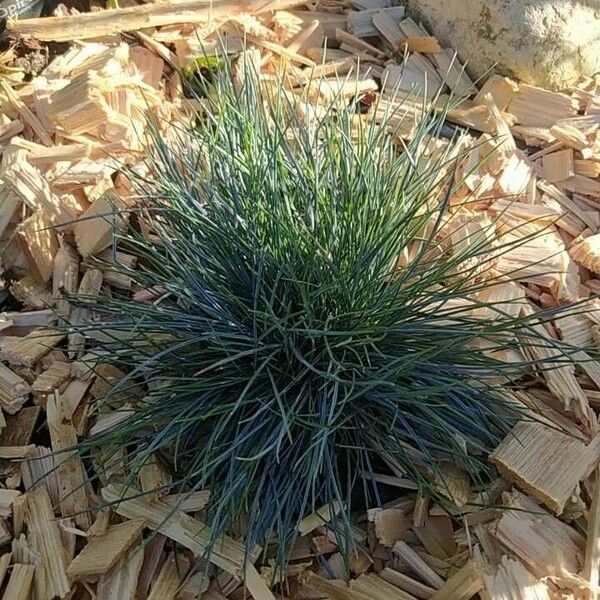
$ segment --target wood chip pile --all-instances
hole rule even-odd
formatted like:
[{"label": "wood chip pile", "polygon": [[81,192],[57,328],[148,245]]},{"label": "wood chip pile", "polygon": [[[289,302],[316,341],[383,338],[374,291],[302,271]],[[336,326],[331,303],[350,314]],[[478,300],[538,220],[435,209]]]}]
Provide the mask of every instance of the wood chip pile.
[{"label": "wood chip pile", "polygon": [[[381,93],[383,106],[394,101],[395,88],[442,103],[451,92],[470,97],[448,113],[448,122],[469,129],[461,144],[471,149],[461,167],[466,179],[453,204],[470,194],[478,201],[452,222],[461,224],[452,234],[453,245],[470,244],[482,226],[494,221],[497,235],[489,244],[545,230],[522,247],[503,254],[494,266],[494,275],[520,273],[525,283],[503,283],[489,289],[487,300],[521,313],[584,299],[587,312],[556,320],[541,333],[580,345],[600,338],[600,77],[587,79],[566,93],[550,92],[495,76],[474,84],[448,49],[388,0],[322,0],[305,5],[301,0],[181,1],[9,23],[11,34],[46,41],[77,40],[31,81],[23,83],[8,54],[0,56],[0,253],[4,278],[0,283],[0,299],[21,309],[0,315],[0,558],[0,578],[4,600],[98,599],[207,600],[242,599],[355,600],[596,599],[600,572],[600,442],[597,413],[600,408],[600,365],[582,351],[579,364],[543,372],[525,402],[562,430],[522,422],[490,457],[502,477],[483,494],[471,491],[467,476],[452,465],[445,466],[456,519],[417,493],[402,472],[377,477],[397,491],[397,500],[357,516],[355,534],[366,550],[352,556],[349,581],[338,548],[322,521],[336,518],[326,511],[305,518],[287,573],[275,573],[269,564],[244,565],[243,545],[229,538],[214,552],[209,570],[200,558],[207,541],[201,514],[210,490],[195,493],[168,519],[177,496],[166,492],[122,502],[115,511],[97,508],[100,502],[118,500],[125,474],[120,465],[98,477],[71,452],[60,452],[91,433],[110,427],[117,415],[90,415],[89,404],[124,374],[114,366],[93,372],[85,364],[85,347],[77,335],[66,336],[55,328],[58,315],[78,322],[90,316],[68,304],[62,292],[97,294],[115,289],[136,291],[128,278],[100,268],[94,258],[108,259],[112,222],[92,217],[109,211],[109,192],[126,207],[132,203],[128,182],[117,171],[114,158],[132,166],[141,161],[145,110],[151,109],[164,123],[189,117],[178,69],[215,50],[219,34],[230,54],[242,52],[244,37],[265,80],[286,65],[289,85],[285,93],[308,95],[317,110],[331,100]],[[138,486],[145,491],[170,480],[158,462],[144,467]],[[399,120],[399,135],[409,139],[420,115],[419,102],[414,101]],[[135,266],[136,256],[118,252],[116,259]],[[490,508],[502,504],[518,510],[507,511]],[[553,350],[539,347],[540,359]],[[364,120],[382,117],[367,111]],[[273,576],[285,585],[270,586]]]}]

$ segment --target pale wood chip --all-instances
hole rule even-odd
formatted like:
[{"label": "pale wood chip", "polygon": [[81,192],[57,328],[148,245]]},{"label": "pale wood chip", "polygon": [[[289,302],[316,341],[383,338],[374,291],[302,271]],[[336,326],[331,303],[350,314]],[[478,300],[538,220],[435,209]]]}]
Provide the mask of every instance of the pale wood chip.
[{"label": "pale wood chip", "polygon": [[119,561],[135,541],[139,539],[145,525],[144,519],[135,519],[111,526],[102,534],[92,537],[83,549],[73,560],[67,570],[69,576],[74,580],[86,578],[90,576],[105,574]]},{"label": "pale wood chip", "polygon": [[59,344],[66,336],[64,334],[52,329],[39,329],[30,333],[2,351],[3,357],[12,365],[18,366],[31,367],[46,354]]},{"label": "pale wood chip", "polygon": [[148,600],[174,600],[179,589],[186,574],[189,569],[189,561],[183,556],[176,557],[171,552],[167,557],[162,566],[148,596]]},{"label": "pale wood chip", "polygon": [[405,562],[411,569],[417,575],[427,584],[437,590],[444,586],[444,581],[405,541],[399,541],[394,544],[393,552]]},{"label": "pale wood chip", "polygon": [[142,565],[144,557],[143,545],[135,545],[126,552],[112,569],[105,574],[101,575],[98,582],[96,600],[134,600],[136,596],[138,578]]},{"label": "pale wood chip", "polygon": [[38,552],[41,558],[42,569],[36,569],[36,587],[39,600],[52,600],[57,596],[61,598],[66,596],[70,589],[70,582],[67,576],[65,549],[63,545],[59,528],[53,512],[50,497],[46,489],[41,486],[27,491],[27,524],[32,547]]},{"label": "pale wood chip", "polygon": [[48,426],[53,450],[56,454],[55,458],[58,482],[60,487],[60,509],[63,517],[73,517],[78,526],[87,531],[92,521],[88,492],[89,483],[82,460],[74,448],[77,443],[77,433],[71,422],[63,419],[57,394],[48,397],[46,410]]},{"label": "pale wood chip", "polygon": [[545,511],[537,504],[522,494],[505,495],[505,505],[509,510],[503,511],[500,519],[493,530],[493,535],[522,561],[537,578],[564,573],[578,573],[583,563],[583,550],[586,541],[575,530]]},{"label": "pale wood chip", "polygon": [[579,482],[593,469],[600,459],[597,442],[587,446],[580,440],[538,422],[520,422],[494,451],[489,460],[498,468],[505,478],[516,483],[524,490],[545,504],[556,513],[560,514]]},{"label": "pale wood chip", "polygon": [[8,584],[3,596],[3,600],[29,600],[31,588],[35,570],[34,565],[24,564],[14,564],[12,567],[12,571],[9,579]]}]

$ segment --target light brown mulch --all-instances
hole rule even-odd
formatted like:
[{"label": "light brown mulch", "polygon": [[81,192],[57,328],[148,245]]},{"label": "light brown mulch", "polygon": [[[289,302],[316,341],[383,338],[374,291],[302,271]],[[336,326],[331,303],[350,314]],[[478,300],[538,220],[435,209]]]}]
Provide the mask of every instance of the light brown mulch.
[{"label": "light brown mulch", "polygon": [[[0,55],[0,253],[5,278],[0,284],[0,301],[20,305],[0,316],[0,545],[0,582],[5,600],[68,598],[105,600],[230,599],[367,600],[451,599],[514,600],[584,599],[597,597],[600,561],[600,443],[597,411],[600,406],[600,365],[582,352],[580,364],[542,372],[529,397],[518,397],[563,431],[525,422],[490,457],[502,477],[484,493],[471,490],[467,476],[451,464],[446,467],[456,514],[454,520],[434,503],[418,495],[402,472],[380,477],[397,492],[396,500],[357,516],[356,536],[367,550],[352,556],[349,582],[334,538],[321,526],[326,514],[306,517],[287,574],[274,574],[283,584],[270,590],[273,565],[244,565],[240,540],[228,539],[213,555],[209,571],[199,557],[204,547],[202,512],[210,491],[196,492],[165,522],[177,497],[167,492],[123,502],[114,510],[98,509],[99,502],[117,500],[125,474],[121,465],[98,478],[73,453],[55,453],[114,422],[115,414],[90,415],[89,404],[123,374],[116,368],[94,373],[86,365],[82,339],[55,330],[57,314],[77,321],[90,316],[70,306],[61,292],[94,294],[114,288],[136,292],[129,280],[91,264],[111,243],[111,222],[86,218],[108,210],[107,192],[116,195],[125,207],[131,203],[127,181],[116,172],[113,156],[132,166],[141,160],[145,110],[150,108],[163,123],[191,118],[177,69],[216,49],[219,34],[232,54],[243,51],[243,38],[264,79],[286,67],[287,95],[306,94],[316,110],[331,100],[378,93],[393,103],[393,89],[418,92],[441,104],[450,92],[470,97],[448,114],[449,123],[470,129],[460,144],[471,150],[461,166],[466,182],[452,202],[462,214],[452,235],[453,244],[468,244],[487,222],[495,222],[497,241],[518,231],[545,233],[501,256],[494,268],[496,274],[520,272],[524,283],[507,282],[490,288],[487,300],[521,312],[587,298],[587,312],[559,319],[540,333],[576,344],[597,342],[600,313],[600,77],[586,79],[565,93],[550,92],[496,76],[474,85],[450,50],[386,0],[303,2],[299,0],[215,0],[209,8],[202,0],[148,3],[138,7],[16,22],[8,26],[14,35],[32,35],[41,41],[79,39],[33,80],[24,84],[10,54]],[[422,110],[416,100],[399,119],[398,135],[409,139]],[[158,463],[146,466],[138,484],[145,490],[169,478]],[[469,195],[478,201],[467,210],[460,201]],[[135,257],[121,253],[117,259],[135,264]],[[509,511],[490,508],[501,504],[518,510]],[[360,118],[382,118],[371,110]]]}]

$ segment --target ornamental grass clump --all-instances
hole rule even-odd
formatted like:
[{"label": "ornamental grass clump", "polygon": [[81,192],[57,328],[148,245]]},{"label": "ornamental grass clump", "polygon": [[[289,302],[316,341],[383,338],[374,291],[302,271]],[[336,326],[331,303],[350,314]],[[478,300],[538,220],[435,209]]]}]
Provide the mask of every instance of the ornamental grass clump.
[{"label": "ornamental grass clump", "polygon": [[[278,559],[284,561],[302,518],[324,505],[334,507],[337,517],[329,522],[346,553],[352,548],[351,510],[380,505],[383,493],[373,473],[404,474],[424,492],[446,496],[442,464],[453,463],[479,486],[492,475],[485,459],[521,414],[511,393],[535,365],[525,362],[501,363],[489,349],[515,349],[517,331],[528,331],[528,317],[501,310],[484,320],[476,309],[495,310],[477,297],[498,279],[480,277],[511,244],[492,243],[493,231],[483,226],[479,235],[456,251],[450,243],[451,198],[462,182],[454,176],[461,149],[451,140],[443,152],[430,153],[443,128],[443,116],[424,115],[411,142],[401,143],[393,133],[397,115],[391,112],[380,122],[359,117],[361,105],[337,102],[317,115],[308,103],[269,93],[248,77],[242,86],[227,74],[216,79],[203,101],[205,109],[192,126],[175,126],[165,138],[157,123],[151,124],[146,171],[128,172],[139,198],[115,232],[115,248],[137,255],[138,267],[110,266],[132,278],[136,292],[77,301],[93,308],[98,320],[76,326],[99,361],[109,360],[127,373],[98,404],[98,411],[123,411],[113,424],[82,444],[84,451],[100,446],[107,470],[125,454],[132,472],[131,485],[144,462],[158,458],[171,469],[175,491],[212,490],[205,517],[215,539],[235,525],[248,549],[277,538]],[[550,317],[538,312],[537,321]]]}]

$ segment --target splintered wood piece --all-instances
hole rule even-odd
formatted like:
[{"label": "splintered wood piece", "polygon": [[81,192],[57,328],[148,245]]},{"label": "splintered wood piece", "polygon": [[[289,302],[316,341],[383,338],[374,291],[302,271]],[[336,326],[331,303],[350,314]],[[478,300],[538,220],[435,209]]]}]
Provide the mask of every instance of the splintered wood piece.
[{"label": "splintered wood piece", "polygon": [[454,94],[461,98],[467,98],[477,91],[475,86],[458,59],[457,55],[450,49],[446,49],[432,55],[433,60],[437,67],[438,72],[440,76]]},{"label": "splintered wood piece", "polygon": [[17,490],[0,489],[0,518],[9,518],[12,514],[12,506],[15,501],[21,496],[21,492]]},{"label": "splintered wood piece", "polygon": [[415,573],[426,583],[437,590],[441,588],[444,584],[444,580],[407,544],[403,541],[397,541],[393,548],[393,553],[402,559],[411,569]]},{"label": "splintered wood piece", "polygon": [[335,502],[331,504],[322,506],[313,513],[305,517],[300,521],[298,529],[300,535],[306,535],[319,527],[332,520],[334,516],[338,514],[341,508],[338,502]]},{"label": "splintered wood piece", "polygon": [[60,395],[60,406],[62,418],[66,420],[71,420],[73,416],[86,394],[92,382],[91,380],[73,379]]},{"label": "splintered wood piece", "polygon": [[432,595],[429,600],[444,600],[451,598],[454,600],[468,600],[480,591],[484,587],[483,574],[483,569],[477,560],[472,559],[468,562],[445,582],[443,586]]},{"label": "splintered wood piece", "polygon": [[[332,600],[367,600],[371,600],[370,596],[365,596],[350,589],[344,581],[326,579],[309,570],[300,575],[300,582],[304,585],[309,587],[312,593],[317,592]],[[408,596],[408,598],[400,596],[400,600],[414,600]]]},{"label": "splintered wood piece", "polygon": [[[99,296],[103,281],[103,273],[98,269],[88,269],[84,274],[81,280],[77,294],[79,298],[92,302]],[[72,359],[74,355],[79,355],[85,348],[85,339],[82,333],[77,332],[69,334],[68,343],[69,354]],[[84,306],[78,306],[73,309],[71,316],[71,322],[75,325],[81,325],[89,316],[90,310]]]},{"label": "splintered wood piece", "polygon": [[600,459],[596,444],[586,445],[580,440],[538,422],[520,422],[492,453],[489,459],[499,470],[505,478],[516,483],[524,490],[542,502],[559,515],[562,511],[577,485],[594,467]]},{"label": "splintered wood piece", "polygon": [[550,130],[551,135],[557,140],[563,143],[573,149],[583,152],[587,148],[590,143],[585,135],[577,128],[566,123],[561,125],[556,124],[551,127]]},{"label": "splintered wood piece", "polygon": [[4,554],[0,557],[0,588],[3,584],[12,558],[12,553],[9,552]]},{"label": "splintered wood piece", "polygon": [[559,182],[574,176],[574,155],[572,149],[567,149],[556,152],[543,155],[543,169],[544,177],[548,182],[553,183]]},{"label": "splintered wood piece", "polygon": [[424,68],[423,63],[425,60],[422,55],[413,54],[406,59],[402,66],[392,64],[387,66],[383,73],[382,79],[384,83],[384,95],[393,99],[397,96],[402,96],[403,92],[412,93],[419,102],[423,99],[432,100],[438,92],[443,83],[441,79],[436,72],[427,67]]},{"label": "splintered wood piece", "polygon": [[142,545],[136,545],[128,551],[110,571],[105,574],[100,576],[97,587],[96,600],[134,600],[136,594],[138,577],[143,563],[144,553]]},{"label": "splintered wood piece", "polygon": [[405,574],[388,567],[379,572],[379,576],[395,586],[419,599],[428,600],[436,591],[435,589],[420,582],[412,578]]},{"label": "splintered wood piece", "polygon": [[21,462],[21,472],[24,486],[26,490],[42,485],[46,488],[49,494],[53,505],[58,505],[60,498],[60,494],[55,465],[55,458],[52,452],[47,448],[39,446],[35,448],[31,455],[31,460]]},{"label": "splintered wood piece", "polygon": [[31,367],[46,354],[59,344],[67,335],[52,329],[39,329],[30,333],[2,351],[3,357],[12,365],[18,366]]},{"label": "splintered wood piece", "polygon": [[600,196],[600,181],[577,174],[572,177],[564,180],[559,183],[560,187],[575,194],[580,194],[597,198]]},{"label": "splintered wood piece", "polygon": [[596,273],[600,273],[600,234],[596,234],[585,238],[571,246],[569,251],[572,258],[586,268]]},{"label": "splintered wood piece", "polygon": [[492,534],[505,546],[524,562],[532,573],[539,578],[567,573],[575,574],[579,572],[583,563],[583,549],[586,541],[573,529],[545,511],[533,501],[519,493],[511,495],[505,494],[505,509]]},{"label": "splintered wood piece", "polygon": [[406,36],[399,27],[396,21],[383,11],[378,11],[372,16],[372,21],[374,26],[382,37],[391,45],[394,50],[399,49],[402,43],[406,40]]},{"label": "splintered wood piece", "polygon": [[37,210],[33,215],[22,222],[18,229],[18,234],[22,249],[30,265],[31,269],[35,271],[43,282],[47,282],[52,277],[54,260],[59,248],[58,239],[50,221],[46,219],[41,210]]},{"label": "splintered wood piece", "polygon": [[4,93],[8,99],[10,104],[16,109],[23,121],[28,124],[45,146],[52,146],[52,139],[42,124],[36,116],[25,104],[14,91],[6,81],[0,80],[0,88]]},{"label": "splintered wood piece", "polygon": [[520,86],[508,78],[495,74],[488,78],[474,98],[474,103],[479,104],[484,104],[484,99],[486,94],[490,94],[494,103],[502,113],[505,111],[513,99]]},{"label": "splintered wood piece", "polygon": [[191,493],[172,494],[162,497],[162,500],[166,503],[184,512],[196,512],[201,510],[206,507],[210,498],[210,490],[201,490]]},{"label": "splintered wood piece", "polygon": [[87,530],[92,523],[92,516],[88,510],[90,506],[87,491],[89,484],[83,463],[76,450],[72,450],[77,443],[77,433],[71,422],[63,420],[57,395],[56,393],[48,398],[46,409],[48,427],[50,434],[52,449],[56,454],[55,458],[57,477],[60,488],[60,509],[63,517],[72,517],[80,528]]},{"label": "splintered wood piece", "polygon": [[69,379],[71,372],[71,367],[70,363],[57,361],[53,363],[50,367],[36,378],[32,385],[32,391],[42,394],[48,394],[53,392]]},{"label": "splintered wood piece", "polygon": [[353,592],[357,592],[361,598],[368,598],[371,600],[379,600],[384,598],[387,600],[415,600],[413,596],[391,584],[374,573],[370,573],[362,575],[355,580],[350,582],[350,588]]},{"label": "splintered wood piece", "polygon": [[68,300],[63,297],[64,293],[73,294],[77,292],[79,277],[79,256],[74,250],[61,239],[59,241],[60,247],[54,259],[52,285],[53,283],[53,295],[56,301],[57,312],[64,317],[68,316],[70,312],[70,306]]},{"label": "splintered wood piece", "polygon": [[125,217],[121,212],[125,205],[118,197],[113,194],[107,193],[100,196],[81,217],[74,225],[74,230],[77,247],[82,257],[86,258],[106,248],[111,244],[115,231],[123,229],[126,225]]},{"label": "splintered wood piece", "polygon": [[24,379],[4,365],[0,362],[0,405],[3,410],[10,414],[16,414],[27,400],[28,396],[31,391],[31,387]]},{"label": "splintered wood piece", "polygon": [[[524,567],[520,561],[508,557],[504,555],[501,559],[501,564],[494,570],[484,575],[486,599],[493,600],[552,600],[557,597],[550,594],[549,588]],[[523,596],[525,589],[527,596]]]},{"label": "splintered wood piece", "polygon": [[[106,502],[115,503],[114,511],[128,519],[145,518],[149,527],[176,541],[196,554],[203,555],[211,538],[211,532],[209,526],[202,522],[158,500],[152,500],[142,497],[130,497],[136,494],[134,489],[112,484],[102,489],[102,497]],[[245,585],[256,600],[275,600],[274,596],[256,570],[247,560],[247,554],[242,544],[225,535],[213,545],[210,561],[225,571],[239,578],[244,577]]]},{"label": "splintered wood piece", "polygon": [[375,527],[375,533],[377,538],[381,544],[388,547],[392,547],[397,541],[401,539],[412,524],[412,520],[402,509],[390,508],[388,509],[375,509],[373,519]]},{"label": "splintered wood piece", "polygon": [[378,29],[374,23],[374,17],[383,14],[389,19],[396,23],[400,22],[404,17],[406,9],[402,6],[395,6],[391,7],[368,10],[356,11],[348,12],[348,31],[359,38],[376,36],[378,33]]},{"label": "splintered wood piece", "polygon": [[171,552],[167,557],[163,564],[153,585],[147,600],[174,600],[181,584],[189,569],[189,562],[185,557],[181,556],[177,558]]},{"label": "splintered wood piece", "polygon": [[39,553],[41,560],[41,568],[36,569],[36,587],[39,600],[52,600],[56,597],[64,597],[70,592],[70,584],[66,571],[66,556],[59,528],[53,512],[50,498],[46,489],[41,486],[27,491],[27,522],[30,540],[33,548]]},{"label": "splintered wood piece", "polygon": [[440,493],[448,498],[458,507],[462,507],[468,502],[470,493],[470,479],[467,473],[459,468],[454,463],[444,462],[440,465],[439,474],[436,475],[436,485]]},{"label": "splintered wood piece", "polygon": [[23,459],[28,458],[31,454],[35,447],[34,445],[26,445],[22,446],[0,446],[0,458],[10,460],[19,459]]},{"label": "splintered wood piece", "polygon": [[10,289],[11,294],[28,309],[36,309],[40,310],[52,305],[52,296],[45,283],[41,281],[36,277],[30,275],[26,275],[21,279],[12,283]]},{"label": "splintered wood piece", "polygon": [[523,84],[519,89],[507,110],[516,117],[518,123],[523,126],[549,128],[555,125],[558,120],[575,116],[576,112],[570,97],[565,94],[554,92]]},{"label": "splintered wood piece", "polygon": [[14,163],[8,165],[4,173],[7,186],[11,188],[15,195],[34,212],[40,211],[47,222],[53,225],[61,225],[69,223],[81,212],[81,206],[77,203],[66,202],[64,196],[60,197],[54,193],[42,171],[34,166],[27,160],[23,151],[19,151],[15,158]]},{"label": "splintered wood piece", "polygon": [[[58,17],[49,17],[24,20],[10,20],[6,28],[15,35],[32,37],[42,41],[70,41],[74,39],[86,39],[118,34],[122,32],[181,23],[199,23],[244,12],[252,12],[252,8],[266,3],[262,1],[216,0],[179,0],[166,4],[151,4]],[[296,5],[304,3],[297,0],[286,4]]]},{"label": "splintered wood piece", "polygon": [[0,239],[11,223],[20,204],[20,200],[12,190],[10,190],[8,186],[0,181]]},{"label": "splintered wood piece", "polygon": [[[583,570],[583,576],[588,581],[591,590],[597,590],[600,583],[600,477],[600,470],[596,469],[595,475],[596,481],[595,480],[594,492],[591,501],[587,525],[585,555]],[[598,599],[598,592],[592,591],[593,600]]]},{"label": "splintered wood piece", "polygon": [[[542,323],[532,323],[528,333],[519,332],[518,337],[523,340],[521,351],[528,356],[537,361],[542,365],[541,373],[550,391],[563,402],[565,410],[572,410],[579,421],[581,421],[589,432],[595,432],[597,425],[588,401],[575,376],[575,364],[564,364],[564,351],[557,347],[557,340],[549,334]],[[523,309],[523,313],[529,316],[533,315],[533,309],[527,304]]]},{"label": "splintered wood piece", "polygon": [[335,34],[335,38],[339,43],[355,52],[364,52],[379,58],[385,58],[386,56],[384,52],[372,45],[342,29],[336,29]]},{"label": "splintered wood piece", "polygon": [[73,560],[66,571],[73,580],[83,579],[91,576],[104,574],[114,567],[131,546],[140,536],[144,528],[145,523],[144,519],[134,519],[110,526],[105,533],[91,538],[88,543]]},{"label": "splintered wood piece", "polygon": [[11,575],[9,579],[8,584],[3,596],[3,600],[29,600],[32,583],[36,568],[31,564],[13,564]]}]

